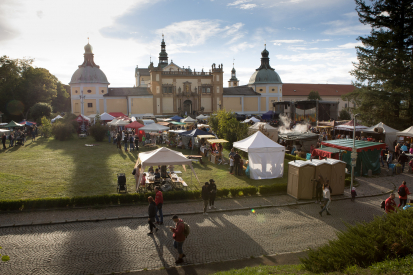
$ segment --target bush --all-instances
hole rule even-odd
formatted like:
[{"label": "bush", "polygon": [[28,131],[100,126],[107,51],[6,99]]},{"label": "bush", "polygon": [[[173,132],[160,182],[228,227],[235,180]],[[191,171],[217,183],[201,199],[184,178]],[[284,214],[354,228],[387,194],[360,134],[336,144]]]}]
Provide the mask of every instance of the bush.
[{"label": "bush", "polygon": [[75,130],[73,127],[72,123],[66,123],[58,121],[52,125],[52,133],[55,138],[56,139],[62,141],[69,139],[73,137],[73,133]]},{"label": "bush", "polygon": [[108,130],[109,132],[109,127],[105,125],[101,125],[100,123],[96,123],[89,128],[90,134],[97,142],[102,142],[107,136]]},{"label": "bush", "polygon": [[52,127],[51,123],[46,117],[42,117],[41,120],[41,126],[39,126],[39,129],[44,137],[47,138],[51,136],[52,131]]},{"label": "bush", "polygon": [[228,196],[230,192],[229,189],[225,188],[221,189],[218,189],[217,192],[217,196],[220,197],[226,197]]},{"label": "bush", "polygon": [[271,194],[279,192],[286,192],[287,190],[287,184],[272,184],[274,185],[260,186],[259,185],[258,190],[261,195]]},{"label": "bush", "polygon": [[308,258],[300,259],[306,270],[316,273],[321,273],[337,271],[342,271],[353,266],[357,266],[365,268],[375,263],[391,259],[401,258],[413,253],[413,210],[399,210],[399,213],[395,213],[377,217],[371,222],[358,224],[354,226],[347,225],[348,231],[337,233],[338,240],[329,241],[329,243],[315,250],[311,249],[308,254]]}]

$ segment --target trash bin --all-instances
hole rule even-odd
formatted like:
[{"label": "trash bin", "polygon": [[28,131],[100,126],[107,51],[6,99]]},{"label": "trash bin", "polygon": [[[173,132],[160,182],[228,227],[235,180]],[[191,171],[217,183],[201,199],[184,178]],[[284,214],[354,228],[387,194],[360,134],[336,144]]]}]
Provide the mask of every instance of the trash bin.
[{"label": "trash bin", "polygon": [[288,178],[287,193],[288,194],[297,199],[312,199],[313,195],[314,181],[313,182],[315,171],[315,165],[308,161],[304,161],[298,160],[289,162]]},{"label": "trash bin", "polygon": [[327,159],[327,161],[331,166],[331,174],[330,185],[332,189],[332,194],[330,195],[339,195],[344,194],[345,182],[345,173],[346,163],[342,161],[334,159]]}]

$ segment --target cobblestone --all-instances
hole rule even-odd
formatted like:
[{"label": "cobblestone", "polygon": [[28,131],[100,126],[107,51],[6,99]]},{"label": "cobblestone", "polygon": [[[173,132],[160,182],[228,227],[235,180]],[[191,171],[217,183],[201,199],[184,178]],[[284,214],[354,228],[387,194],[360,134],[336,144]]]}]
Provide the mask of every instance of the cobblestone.
[{"label": "cobblestone", "polygon": [[[72,223],[52,225],[28,226],[0,229],[0,242],[3,248],[3,252],[11,257],[10,261],[2,264],[2,274],[104,274],[132,270],[150,269],[173,266],[177,254],[172,245],[171,232],[166,228],[174,223],[169,219],[165,219],[164,224],[153,237],[147,236],[148,227],[146,218],[92,222]],[[319,205],[313,204],[296,205],[260,209],[253,213],[249,210],[242,210],[225,213],[211,213],[208,217],[199,214],[182,216],[191,225],[191,234],[183,246],[186,255],[185,262],[189,264],[216,262],[289,252],[299,251],[324,244],[336,237],[335,233],[346,228],[343,221],[352,224],[359,221],[371,221],[375,215],[383,215],[379,204],[387,195],[357,199],[354,203],[347,200],[333,201],[331,205],[331,216],[319,216]]]}]

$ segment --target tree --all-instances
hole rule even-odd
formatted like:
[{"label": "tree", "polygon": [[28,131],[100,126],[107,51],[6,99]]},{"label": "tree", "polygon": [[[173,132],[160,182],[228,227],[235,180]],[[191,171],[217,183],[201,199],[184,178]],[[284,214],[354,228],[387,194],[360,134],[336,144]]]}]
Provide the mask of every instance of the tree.
[{"label": "tree", "polygon": [[312,90],[312,92],[311,90],[308,96],[308,100],[322,100],[322,98],[320,96],[318,91],[316,91]]},{"label": "tree", "polygon": [[90,131],[90,135],[98,142],[102,142],[105,138],[106,137],[109,130],[109,127],[106,125],[101,125],[101,122],[99,114],[98,113],[95,117],[95,121],[94,125],[90,126],[89,131]]},{"label": "tree", "polygon": [[232,148],[233,142],[244,139],[247,135],[248,131],[248,125],[240,122],[236,118],[235,113],[231,112],[228,112],[224,109],[218,111],[212,115],[209,120],[209,124],[214,132],[216,133],[219,138],[223,138],[229,142],[224,144],[227,149]]},{"label": "tree", "polygon": [[349,112],[346,109],[342,109],[339,113],[339,120],[351,120],[351,116]]},{"label": "tree", "polygon": [[42,136],[44,136],[46,138],[50,137],[50,136],[52,132],[52,126],[50,121],[46,117],[42,117],[41,120],[41,126],[39,126],[40,132],[41,130]]},{"label": "tree", "polygon": [[364,0],[355,0],[360,23],[371,26],[371,33],[367,36],[357,38],[364,45],[356,47],[358,63],[353,63],[354,68],[350,73],[357,79],[354,83],[357,89],[344,98],[352,100],[356,105],[352,113],[359,113],[362,121],[367,125],[372,125],[381,121],[392,127],[402,129],[413,124],[413,69],[411,65],[413,61],[412,53],[413,47],[413,8],[411,0],[374,0],[366,4]]},{"label": "tree", "polygon": [[70,101],[69,86],[65,85],[58,81],[56,84],[56,89],[57,95],[52,100],[52,104],[53,112],[70,112]]},{"label": "tree", "polygon": [[31,118],[37,122],[40,118],[45,117],[49,118],[52,111],[50,104],[40,102],[42,103],[37,103],[35,104],[29,109],[30,117]]}]

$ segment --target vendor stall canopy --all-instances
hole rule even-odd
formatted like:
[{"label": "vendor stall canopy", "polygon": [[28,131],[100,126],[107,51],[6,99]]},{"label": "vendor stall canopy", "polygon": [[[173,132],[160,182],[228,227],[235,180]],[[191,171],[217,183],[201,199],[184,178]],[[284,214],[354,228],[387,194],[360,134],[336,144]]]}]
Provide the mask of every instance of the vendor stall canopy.
[{"label": "vendor stall canopy", "polygon": [[208,134],[206,135],[198,135],[197,137],[201,139],[206,138],[206,139],[210,139],[217,138],[213,135]]},{"label": "vendor stall canopy", "polygon": [[[353,139],[340,139],[338,140],[331,140],[323,142],[322,143],[323,146],[331,147],[343,150],[350,151],[352,150],[353,144]],[[357,151],[358,152],[371,150],[380,149],[385,149],[386,145],[386,144],[382,143],[365,141],[357,140],[355,140],[355,147]]]},{"label": "vendor stall canopy", "polygon": [[319,135],[314,133],[309,132],[305,133],[289,132],[291,133],[285,133],[279,134],[279,138],[283,139],[284,140],[309,140],[318,139]]},{"label": "vendor stall canopy", "polygon": [[12,120],[12,121],[7,124],[7,125],[1,127],[8,128],[19,127],[23,127],[24,125],[16,123],[16,122]]},{"label": "vendor stall canopy", "polygon": [[207,132],[203,131],[199,129],[195,129],[193,130],[184,132],[179,135],[185,136],[196,137],[199,135],[211,135]]},{"label": "vendor stall canopy", "polygon": [[397,132],[397,136],[402,136],[413,137],[413,126],[412,126],[408,128],[403,131],[399,132]]},{"label": "vendor stall canopy", "polygon": [[208,139],[207,142],[209,143],[213,143],[211,144],[216,143],[225,143],[229,141],[222,139]]},{"label": "vendor stall canopy", "polygon": [[181,118],[182,120],[183,118],[179,116],[174,116],[169,119],[174,120],[180,122]]}]

